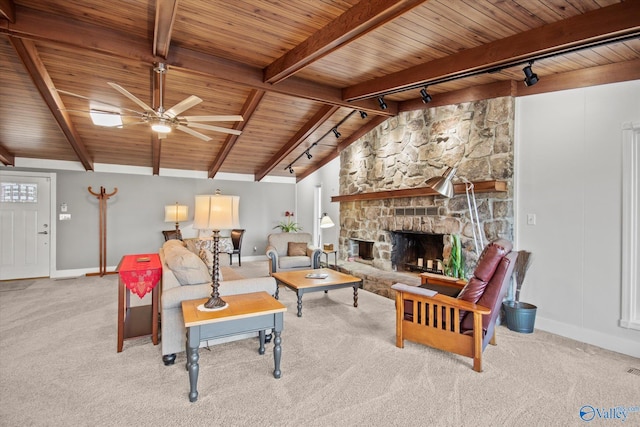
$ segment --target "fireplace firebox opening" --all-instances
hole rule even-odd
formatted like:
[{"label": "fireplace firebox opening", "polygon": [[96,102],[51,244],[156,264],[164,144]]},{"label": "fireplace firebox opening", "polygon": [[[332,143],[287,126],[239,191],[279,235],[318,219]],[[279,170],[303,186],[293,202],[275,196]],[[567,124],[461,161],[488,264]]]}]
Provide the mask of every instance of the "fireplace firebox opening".
[{"label": "fireplace firebox opening", "polygon": [[410,231],[391,231],[392,243],[391,262],[393,270],[400,271],[412,271],[429,272],[439,274],[444,274],[443,269],[444,234],[440,234]]}]

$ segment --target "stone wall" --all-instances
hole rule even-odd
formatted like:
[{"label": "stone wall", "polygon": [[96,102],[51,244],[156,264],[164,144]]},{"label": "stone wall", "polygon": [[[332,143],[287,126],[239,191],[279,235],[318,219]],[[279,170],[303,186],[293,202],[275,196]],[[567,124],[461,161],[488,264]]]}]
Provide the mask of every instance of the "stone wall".
[{"label": "stone wall", "polygon": [[[385,122],[341,152],[340,195],[346,195],[376,191],[424,187],[427,178],[442,175],[448,166],[458,166],[456,175],[471,181],[500,180],[507,182],[508,191],[475,194],[483,230],[485,243],[499,237],[513,240],[513,173],[514,97],[499,98],[401,113]],[[349,238],[375,241],[373,266],[387,271],[391,270],[391,238],[389,230],[407,230],[460,235],[469,275],[477,260],[466,196],[462,194],[449,199],[439,196],[414,197],[350,202],[340,202],[340,255],[342,259],[348,258]],[[395,216],[395,207],[426,207],[437,206],[437,215]],[[449,247],[446,241],[445,255]],[[455,177],[454,183],[462,181]]]}]

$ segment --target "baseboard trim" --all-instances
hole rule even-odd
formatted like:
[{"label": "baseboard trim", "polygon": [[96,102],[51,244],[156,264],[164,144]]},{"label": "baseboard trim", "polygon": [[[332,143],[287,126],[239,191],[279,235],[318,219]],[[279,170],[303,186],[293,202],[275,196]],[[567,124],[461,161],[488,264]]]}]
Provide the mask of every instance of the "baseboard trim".
[{"label": "baseboard trim", "polygon": [[537,316],[535,322],[535,328],[558,335],[613,351],[635,357],[640,357],[640,340],[632,340],[613,336],[600,332],[595,331]]}]

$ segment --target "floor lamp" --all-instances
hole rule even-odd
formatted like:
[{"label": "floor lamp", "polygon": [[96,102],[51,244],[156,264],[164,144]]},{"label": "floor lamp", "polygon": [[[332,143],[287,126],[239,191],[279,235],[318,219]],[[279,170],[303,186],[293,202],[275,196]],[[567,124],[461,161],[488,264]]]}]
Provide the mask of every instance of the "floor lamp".
[{"label": "floor lamp", "polygon": [[[321,229],[330,228],[336,225],[334,223],[332,220],[327,214],[328,213],[324,213],[320,220],[320,227]],[[322,244],[322,237],[320,232],[319,239],[319,244]]]},{"label": "floor lamp", "polygon": [[238,210],[239,206],[239,196],[221,195],[218,189],[215,195],[201,195],[195,196],[195,207],[194,228],[200,230],[213,230],[213,252],[212,285],[211,298],[204,304],[204,308],[211,310],[222,309],[227,307],[227,303],[219,296],[219,237],[220,229],[234,229],[240,227]]},{"label": "floor lamp", "polygon": [[[484,247],[481,225],[477,207],[473,183],[459,176],[458,177],[465,185],[465,189],[473,234],[476,253],[480,254]],[[426,181],[426,186],[431,188],[447,198],[453,197],[454,191],[452,180],[456,175],[456,168],[449,167],[442,176],[432,177]],[[477,244],[479,240],[480,245]]]}]

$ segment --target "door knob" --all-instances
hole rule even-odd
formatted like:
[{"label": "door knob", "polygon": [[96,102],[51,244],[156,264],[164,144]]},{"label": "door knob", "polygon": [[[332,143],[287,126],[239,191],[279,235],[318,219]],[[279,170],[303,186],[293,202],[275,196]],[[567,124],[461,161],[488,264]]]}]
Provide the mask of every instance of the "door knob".
[{"label": "door knob", "polygon": [[49,233],[46,231],[42,231],[44,232],[38,232],[38,234],[42,234],[46,235]]}]

